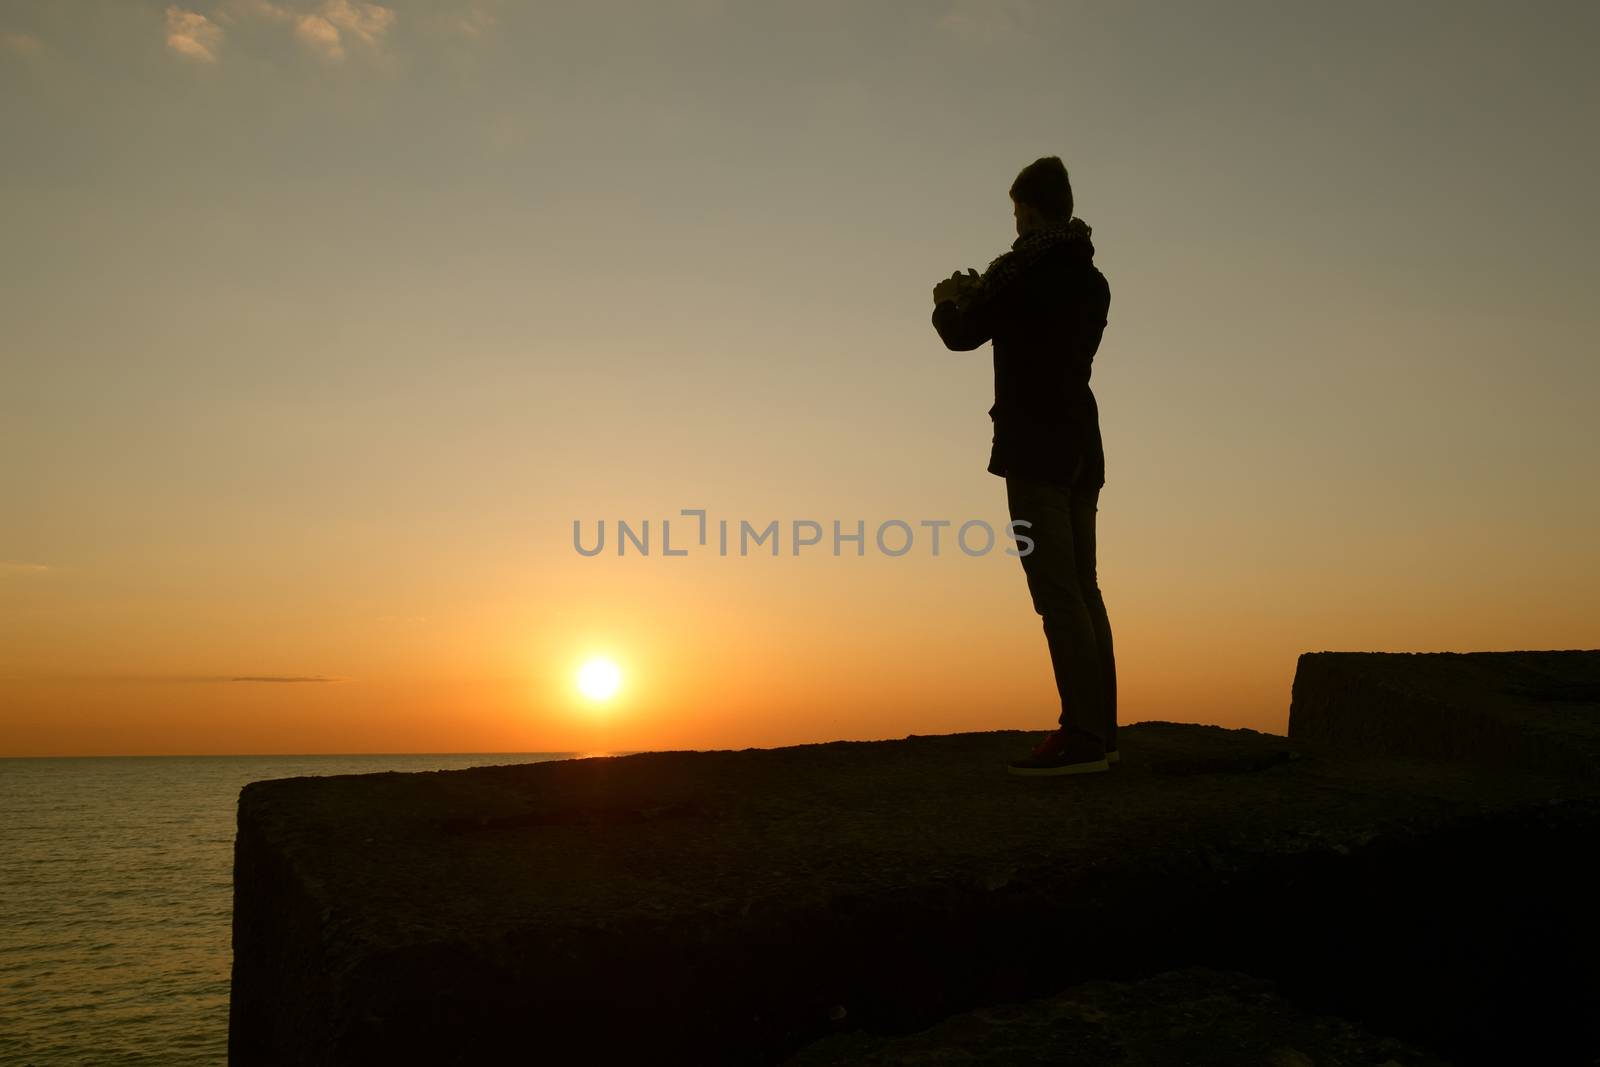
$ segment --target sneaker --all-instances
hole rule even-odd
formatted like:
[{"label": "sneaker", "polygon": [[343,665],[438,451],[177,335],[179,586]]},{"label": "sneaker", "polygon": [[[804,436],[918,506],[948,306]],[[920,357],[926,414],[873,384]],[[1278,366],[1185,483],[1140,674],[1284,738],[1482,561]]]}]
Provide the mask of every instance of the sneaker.
[{"label": "sneaker", "polygon": [[1029,757],[1010,761],[1008,768],[1011,774],[1029,776],[1066,775],[1108,771],[1109,767],[1106,752],[1099,743],[1087,737],[1070,736],[1063,730],[1057,730],[1044,738]]}]

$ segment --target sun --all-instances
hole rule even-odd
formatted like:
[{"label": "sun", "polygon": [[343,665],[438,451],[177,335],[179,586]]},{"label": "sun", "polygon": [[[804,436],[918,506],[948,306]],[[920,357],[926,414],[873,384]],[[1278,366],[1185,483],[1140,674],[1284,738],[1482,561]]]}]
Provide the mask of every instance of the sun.
[{"label": "sun", "polygon": [[608,700],[617,693],[621,686],[622,672],[619,666],[611,660],[603,657],[596,657],[588,660],[582,665],[577,674],[577,687],[582,694],[591,700],[600,701]]}]

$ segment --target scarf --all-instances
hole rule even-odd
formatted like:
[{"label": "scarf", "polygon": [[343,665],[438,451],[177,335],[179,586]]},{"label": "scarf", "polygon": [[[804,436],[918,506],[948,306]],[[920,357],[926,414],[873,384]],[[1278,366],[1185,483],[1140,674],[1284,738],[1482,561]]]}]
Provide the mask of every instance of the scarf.
[{"label": "scarf", "polygon": [[991,297],[1013,283],[1045,255],[1063,246],[1081,242],[1085,257],[1093,257],[1094,248],[1090,239],[1092,230],[1083,220],[1075,217],[1067,221],[1038,229],[1019,237],[1013,242],[1011,251],[996,257],[983,272],[980,281],[982,292]]}]

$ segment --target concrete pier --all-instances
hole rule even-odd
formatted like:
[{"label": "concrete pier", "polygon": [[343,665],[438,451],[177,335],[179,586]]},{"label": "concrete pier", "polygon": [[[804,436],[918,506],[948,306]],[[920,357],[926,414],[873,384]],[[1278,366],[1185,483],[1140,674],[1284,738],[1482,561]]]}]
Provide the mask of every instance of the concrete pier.
[{"label": "concrete pier", "polygon": [[[660,753],[448,772],[295,779],[253,783],[241,794],[236,855],[231,1059],[238,1063],[490,1062],[503,1057],[619,1062],[769,1063],[894,1040],[996,1005],[1032,1003],[1089,982],[1134,982],[1197,965],[1267,981],[1305,1017],[1350,1020],[1342,1040],[1393,1040],[1453,1062],[1560,1062],[1575,1049],[1595,1049],[1594,888],[1587,861],[1600,820],[1600,791],[1586,768],[1563,758],[1520,758],[1490,773],[1477,764],[1393,750],[1386,740],[1353,746],[1325,687],[1349,668],[1308,657],[1295,694],[1295,737],[1152,721],[1121,730],[1122,761],[1105,774],[1055,779],[1011,778],[1003,768],[1033,737],[1006,731],[742,751]],[[1341,691],[1365,695],[1374,684],[1361,677]]]}]

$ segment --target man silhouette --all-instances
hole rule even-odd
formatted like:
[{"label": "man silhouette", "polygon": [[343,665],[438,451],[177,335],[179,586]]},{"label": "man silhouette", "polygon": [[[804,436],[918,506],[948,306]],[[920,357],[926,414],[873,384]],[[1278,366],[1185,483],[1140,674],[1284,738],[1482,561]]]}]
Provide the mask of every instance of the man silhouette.
[{"label": "man silhouette", "polygon": [[1105,472],[1096,401],[1088,380],[1106,322],[1110,287],[1094,263],[1090,228],[1074,216],[1070,178],[1059,157],[1040,158],[1020,171],[1010,190],[1018,238],[983,274],[957,272],[934,287],[933,325],[948,350],[968,352],[992,340],[994,369],[993,442],[988,471],[1005,479],[1010,518],[1025,522],[1035,547],[1021,559],[1035,611],[1041,616],[1061,704],[1059,726],[1027,757],[1010,762],[1010,772],[1026,776],[1104,772],[1116,758],[1116,684],[1111,629],[1096,575],[1095,519]]}]

